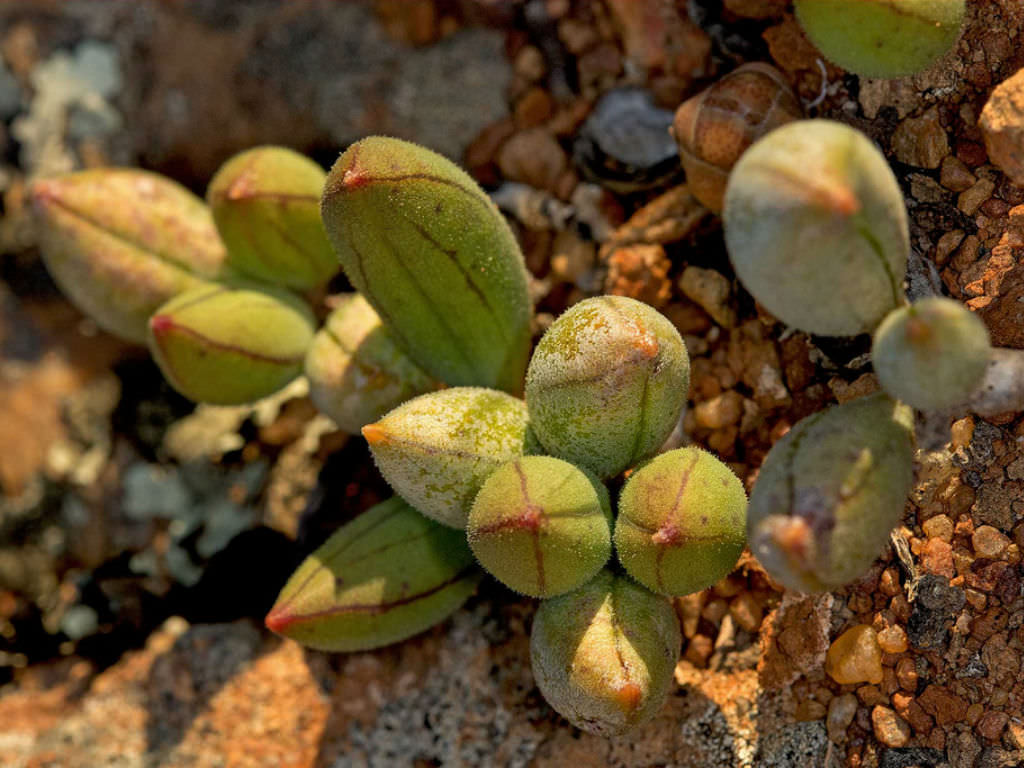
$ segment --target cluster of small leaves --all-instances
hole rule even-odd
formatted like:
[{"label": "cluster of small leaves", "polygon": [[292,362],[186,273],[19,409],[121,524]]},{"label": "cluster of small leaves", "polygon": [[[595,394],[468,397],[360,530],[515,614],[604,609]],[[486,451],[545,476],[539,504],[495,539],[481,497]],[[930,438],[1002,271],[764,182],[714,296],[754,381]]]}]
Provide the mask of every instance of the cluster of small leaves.
[{"label": "cluster of small leaves", "polygon": [[[683,340],[669,321],[646,304],[620,297],[599,297],[576,304],[551,325],[529,359],[524,400],[516,396],[524,386],[529,314],[522,257],[502,217],[468,176],[437,155],[401,142],[369,138],[349,148],[330,172],[322,212],[327,230],[349,277],[381,319],[383,329],[433,377],[452,386],[412,398],[361,428],[382,475],[412,510],[460,532],[468,550],[489,573],[516,592],[543,599],[532,644],[532,659],[542,691],[555,708],[579,727],[605,734],[620,733],[655,714],[666,695],[680,648],[679,629],[668,597],[707,587],[731,571],[744,546],[745,495],[738,478],[709,454],[693,449],[671,451],[648,463],[678,423],[689,386],[689,361]],[[267,623],[287,635],[292,627],[317,627],[305,638],[322,648],[353,648],[348,638],[339,643],[321,617],[337,618],[337,584],[366,578],[331,562],[330,543],[311,558],[333,574],[318,590],[292,579]],[[615,513],[605,482],[633,469]],[[412,598],[379,613],[422,610]],[[628,576],[610,569],[614,542]],[[370,632],[359,647],[372,647],[391,640]],[[304,606],[294,595],[316,592],[320,597]],[[409,594],[423,594],[419,580],[411,580]],[[623,514],[626,497],[632,499],[631,515]]]},{"label": "cluster of small leaves", "polygon": [[[147,344],[170,383],[195,401],[245,404],[270,394],[305,372],[314,403],[348,432],[362,432],[382,474],[398,495],[342,527],[293,574],[267,619],[268,627],[318,649],[348,651],[378,647],[409,637],[445,619],[473,593],[484,569],[515,591],[541,599],[530,650],[539,687],[554,707],[578,727],[607,735],[623,732],[656,713],[669,687],[681,640],[669,598],[707,588],[732,570],[747,540],[766,570],[790,588],[811,592],[839,587],[866,571],[900,517],[912,480],[912,408],[942,410],[964,403],[985,373],[989,339],[982,323],[958,303],[936,297],[908,306],[901,290],[909,247],[907,218],[898,186],[882,155],[864,135],[835,122],[793,121],[753,143],[728,175],[723,212],[726,243],[738,277],[762,305],[793,328],[827,336],[874,332],[874,363],[885,392],[826,410],[800,422],[770,450],[749,503],[738,478],[713,455],[693,447],[658,453],[680,419],[689,386],[689,358],[674,325],[648,305],[624,297],[598,297],[575,304],[550,326],[532,352],[528,276],[514,235],[487,195],[449,160],[405,141],[376,137],[353,144],[329,173],[289,150],[265,146],[234,157],[212,179],[207,205],[171,181],[139,170],[98,170],[36,182],[31,189],[45,260],[64,291],[105,330]],[[309,301],[334,273],[338,259],[357,292],[341,298],[318,332]]]},{"label": "cluster of small leaves", "polygon": [[726,244],[736,273],[753,296],[776,317],[796,329],[819,335],[873,334],[872,362],[885,393],[828,409],[804,419],[769,451],[751,496],[747,528],[753,554],[781,583],[804,592],[839,588],[865,572],[884,547],[888,532],[900,521],[913,478],[912,408],[935,412],[964,407],[984,376],[989,355],[988,334],[982,322],[961,304],[943,297],[926,298],[908,306],[902,287],[910,248],[908,218],[898,183],[881,153],[867,137],[848,126],[824,120],[796,121],[767,134],[742,155],[729,177],[723,215]]},{"label": "cluster of small leaves", "polygon": [[[538,683],[550,703],[578,727],[608,735],[624,731],[656,713],[668,689],[680,647],[679,630],[669,598],[708,587],[731,571],[745,546],[746,495],[738,478],[711,454],[692,447],[668,451],[651,459],[679,421],[689,384],[689,364],[684,342],[670,322],[650,307],[632,299],[608,296],[580,301],[554,322],[537,345],[527,371],[524,401],[491,388],[460,386],[415,397],[361,430],[385,479],[413,508],[447,526],[463,530],[474,557],[489,573],[513,590],[543,600],[530,649]],[[615,515],[604,482],[632,469],[619,497]],[[625,576],[608,569],[614,545]],[[312,613],[315,624],[332,597],[325,595]],[[297,613],[288,621],[303,622]]]},{"label": "cluster of small leaves", "polygon": [[[684,342],[671,323],[648,305],[622,297],[599,297],[576,304],[550,327],[530,357],[532,315],[523,256],[504,218],[469,176],[441,156],[400,140],[372,137],[349,147],[329,174],[290,150],[264,146],[227,161],[210,184],[207,206],[168,179],[139,171],[100,170],[35,183],[33,192],[47,264],[69,295],[104,328],[135,341],[145,340],[170,383],[193,400],[225,404],[247,403],[275,392],[304,370],[314,403],[347,431],[361,431],[382,474],[398,494],[341,528],[295,572],[267,618],[268,627],[315,648],[346,651],[379,647],[414,635],[450,615],[474,591],[484,569],[517,592],[543,599],[531,648],[539,685],[551,703],[578,726],[603,734],[620,733],[657,712],[669,688],[682,641],[669,597],[706,588],[732,570],[744,546],[746,496],[738,478],[712,455],[692,447],[655,455],[679,422],[689,388],[689,361]],[[358,292],[341,298],[318,332],[308,301],[337,269],[335,255]],[[604,483],[628,472],[615,506]]]}]

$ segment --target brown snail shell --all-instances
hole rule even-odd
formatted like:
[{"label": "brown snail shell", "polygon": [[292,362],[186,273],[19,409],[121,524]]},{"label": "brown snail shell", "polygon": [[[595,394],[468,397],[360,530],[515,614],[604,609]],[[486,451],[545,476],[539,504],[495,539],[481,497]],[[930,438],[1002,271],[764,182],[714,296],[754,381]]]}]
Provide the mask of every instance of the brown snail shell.
[{"label": "brown snail shell", "polygon": [[691,193],[705,206],[716,213],[721,213],[728,174],[739,157],[754,141],[775,128],[803,117],[803,110],[800,102],[780,71],[764,63],[750,63],[742,65],[681,105],[676,112],[672,128]]}]

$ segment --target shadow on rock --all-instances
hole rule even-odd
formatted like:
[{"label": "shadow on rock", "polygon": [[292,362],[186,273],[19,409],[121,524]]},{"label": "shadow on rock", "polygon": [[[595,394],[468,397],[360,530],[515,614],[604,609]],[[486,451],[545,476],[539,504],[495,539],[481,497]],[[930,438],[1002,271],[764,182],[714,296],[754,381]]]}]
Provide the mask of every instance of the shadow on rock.
[{"label": "shadow on rock", "polygon": [[260,654],[262,640],[260,631],[248,623],[202,625],[190,628],[176,639],[172,647],[154,659],[145,688],[148,718],[146,726],[147,753],[160,761],[178,745],[196,717],[206,709],[210,702],[241,668]]}]

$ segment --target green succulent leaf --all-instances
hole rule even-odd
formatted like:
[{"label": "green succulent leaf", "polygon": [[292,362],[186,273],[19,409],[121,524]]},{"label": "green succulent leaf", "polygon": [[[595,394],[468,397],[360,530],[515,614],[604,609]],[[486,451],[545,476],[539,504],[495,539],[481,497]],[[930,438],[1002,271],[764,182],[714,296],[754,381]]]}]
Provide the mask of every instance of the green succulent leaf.
[{"label": "green succulent leaf", "polygon": [[532,426],[541,444],[551,454],[587,469],[602,478],[610,478],[654,453],[672,432],[686,402],[689,385],[689,360],[684,341],[670,321],[648,305],[629,298],[604,295],[577,303],[564,313],[548,329],[534,351],[527,374],[526,395]]},{"label": "green succulent leaf", "polygon": [[850,336],[872,331],[886,314],[904,302],[902,286],[909,252],[909,227],[901,190],[884,156],[864,134],[843,124],[825,120],[803,120],[784,125],[758,140],[740,157],[728,180],[723,217],[725,239],[731,261],[741,282],[766,309],[787,324],[813,334]]},{"label": "green succulent leaf", "polygon": [[535,597],[550,597],[576,589],[591,579],[607,562],[611,553],[611,513],[608,492],[598,480],[565,461],[545,456],[527,456],[503,465],[487,478],[476,497],[469,515],[467,530],[469,544],[480,563],[493,575],[513,590]]},{"label": "green succulent leaf", "polygon": [[325,282],[338,271],[338,264],[325,233],[319,210],[326,174],[319,165],[302,155],[284,147],[264,146],[247,150],[232,157],[217,171],[208,188],[207,196],[217,228],[227,247],[229,263],[241,273],[263,281],[300,290],[308,290]]},{"label": "green succulent leaf", "polygon": [[890,313],[876,330],[872,351],[872,360],[881,384],[891,395],[920,410],[940,410],[965,403],[984,377],[991,348],[988,332],[980,318],[958,302],[942,297],[930,297]]},{"label": "green succulent leaf", "polygon": [[966,8],[966,0],[809,0],[795,0],[794,7],[798,21],[811,40],[830,61],[858,75],[876,78],[896,78],[915,74],[926,69],[952,48],[959,35]]},{"label": "green succulent leaf", "polygon": [[531,662],[537,685],[550,705],[577,728],[606,737],[621,735],[657,715],[672,687],[681,644],[680,626],[671,602],[666,598],[652,593],[626,577],[614,575],[606,570],[578,590],[542,602],[535,616],[531,636]]},{"label": "green succulent leaf", "polygon": [[205,203],[185,188],[164,176],[140,170],[108,168],[83,171],[34,181],[29,190],[42,256],[51,274],[66,295],[104,330],[133,342],[146,344],[148,319],[156,309],[182,291],[231,275],[225,264],[225,251]]},{"label": "green succulent leaf", "polygon": [[527,410],[524,402],[501,391],[474,387],[458,387],[422,395],[407,402],[385,415],[379,422],[366,426],[362,430],[381,473],[395,491],[424,514],[448,526],[464,529],[475,497],[487,477],[500,466],[523,454],[527,445]]},{"label": "green succulent leaf", "polygon": [[861,576],[884,549],[891,530],[900,522],[913,479],[912,409],[880,393],[835,406],[801,420],[771,448],[761,468],[749,502],[747,524],[751,551],[772,577],[787,587],[802,592],[835,590]]},{"label": "green succulent leaf", "polygon": [[711,454],[695,447],[686,447],[664,453],[647,462],[631,474],[621,493],[614,537],[618,557],[628,573],[649,589],[670,596],[680,596],[708,588],[731,572],[746,544],[745,530],[747,498],[740,481],[726,465]]},{"label": "green succulent leaf", "polygon": [[330,170],[322,202],[322,216],[331,242],[350,281],[373,306],[401,346],[428,374],[449,384],[487,386],[519,394],[529,349],[531,307],[523,258],[511,230],[492,202],[468,175],[444,157],[406,141],[373,136],[353,144]]},{"label": "green succulent leaf", "polygon": [[330,417],[345,431],[355,433],[407,400],[441,386],[408,358],[397,344],[372,307],[358,293],[345,296],[329,316],[324,326],[315,336],[305,359],[305,372],[310,384],[310,397],[318,409]]},{"label": "green succulent leaf", "polygon": [[366,651],[403,640],[426,630],[451,615],[473,594],[482,576],[461,533],[428,520],[398,497],[376,505],[338,530],[297,568],[266,618],[267,627],[308,647],[328,651]]},{"label": "green succulent leaf", "polygon": [[303,361],[314,334],[313,318],[308,307],[294,295],[268,288],[254,289],[223,286],[206,286],[184,292],[158,309],[150,321],[150,351],[167,379],[183,395],[198,402],[227,405],[245,404],[273,394],[301,373]]}]

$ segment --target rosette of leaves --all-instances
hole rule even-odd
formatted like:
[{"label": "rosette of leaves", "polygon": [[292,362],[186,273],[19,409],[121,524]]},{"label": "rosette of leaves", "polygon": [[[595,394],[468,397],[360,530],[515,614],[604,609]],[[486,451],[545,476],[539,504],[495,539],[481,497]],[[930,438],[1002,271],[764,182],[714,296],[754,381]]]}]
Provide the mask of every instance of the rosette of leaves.
[{"label": "rosette of leaves", "polygon": [[[574,722],[597,733],[618,734],[655,715],[671,684],[680,631],[666,595],[702,588],[733,566],[745,500],[734,476],[710,454],[668,454],[665,461],[650,461],[680,420],[690,381],[686,345],[670,322],[651,307],[629,298],[600,296],[571,308],[550,327],[529,361],[530,309],[523,258],[507,225],[484,192],[450,161],[407,142],[374,137],[352,146],[327,177],[321,202],[323,230],[309,213],[323,178],[319,169],[285,149],[262,147],[228,161],[210,187],[212,208],[157,176],[114,171],[37,184],[33,192],[52,269],[104,327],[150,344],[153,355],[172,384],[194,400],[239,404],[266,396],[305,371],[314,401],[348,431],[362,430],[380,470],[399,495],[347,523],[297,570],[266,619],[269,628],[315,648],[347,651],[373,648],[413,636],[447,617],[474,591],[484,567],[511,588],[544,599],[535,650],[538,679],[551,703]],[[359,294],[344,298],[317,334],[311,307],[286,288],[315,289],[332,271],[323,243],[332,245]],[[608,573],[617,523],[604,481],[636,469],[618,503],[624,533],[615,535],[628,576]],[[574,647],[594,658],[592,668],[566,666]],[[655,562],[657,596],[641,572],[646,561]],[[566,598],[588,607],[560,620]],[[129,214],[102,218],[99,203]],[[107,194],[101,202],[88,188],[93,182]],[[153,195],[151,207],[139,203],[140,190]],[[641,490],[665,483],[676,492]]]}]

